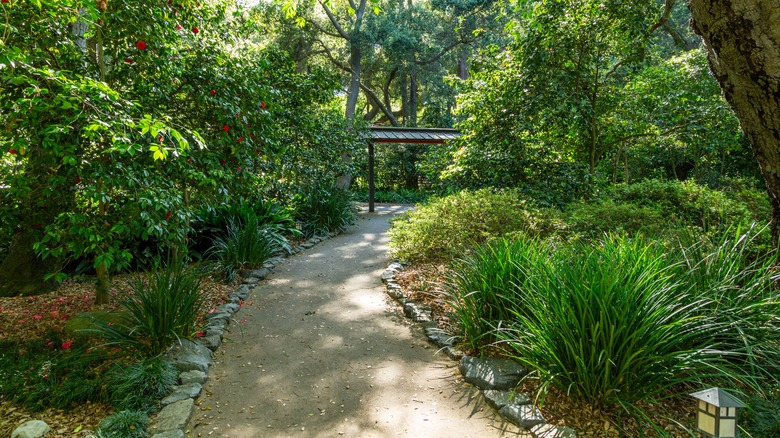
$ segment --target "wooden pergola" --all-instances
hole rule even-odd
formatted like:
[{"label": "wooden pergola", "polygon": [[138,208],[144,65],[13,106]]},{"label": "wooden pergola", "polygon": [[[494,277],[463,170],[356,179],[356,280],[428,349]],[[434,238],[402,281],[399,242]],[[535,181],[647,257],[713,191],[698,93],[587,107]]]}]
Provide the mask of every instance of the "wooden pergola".
[{"label": "wooden pergola", "polygon": [[369,172],[368,176],[369,190],[369,212],[374,212],[374,193],[375,189],[374,182],[374,143],[380,143],[421,144],[443,144],[450,140],[456,139],[461,135],[460,132],[454,129],[440,128],[417,128],[395,127],[378,127],[372,126],[370,129],[371,135],[368,141],[368,160]]}]

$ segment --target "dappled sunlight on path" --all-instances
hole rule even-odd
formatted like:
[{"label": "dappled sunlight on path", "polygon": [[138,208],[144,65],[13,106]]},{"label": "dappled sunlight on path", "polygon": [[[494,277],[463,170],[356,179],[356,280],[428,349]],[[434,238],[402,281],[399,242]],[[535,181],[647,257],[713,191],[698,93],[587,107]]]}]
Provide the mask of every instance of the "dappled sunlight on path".
[{"label": "dappled sunlight on path", "polygon": [[526,436],[494,414],[462,381],[457,371],[457,363],[437,354],[416,325],[410,324],[386,298],[380,275],[387,263],[387,218],[409,207],[379,206],[374,214],[362,213],[359,224],[340,236],[322,243],[278,265],[275,272],[253,290],[248,302],[235,317],[245,323],[231,324],[231,332],[216,356],[216,362],[188,429],[193,436],[248,437],[391,437],[483,437]]}]

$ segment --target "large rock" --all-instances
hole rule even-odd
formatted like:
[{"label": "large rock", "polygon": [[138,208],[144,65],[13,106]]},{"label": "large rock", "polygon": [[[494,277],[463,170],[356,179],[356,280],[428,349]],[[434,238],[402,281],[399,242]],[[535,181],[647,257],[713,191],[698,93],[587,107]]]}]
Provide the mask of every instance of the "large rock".
[{"label": "large rock", "polygon": [[161,405],[166,406],[179,401],[189,398],[193,399],[200,395],[202,388],[201,383],[187,383],[174,387],[173,393],[161,400]]},{"label": "large rock", "polygon": [[11,438],[38,438],[42,437],[50,431],[48,424],[40,420],[32,420],[24,423],[15,429],[11,434]]},{"label": "large rock", "polygon": [[483,389],[509,390],[517,386],[523,377],[527,374],[527,370],[515,361],[505,359],[489,358],[478,358],[470,356],[465,356],[460,360],[459,369],[465,380],[469,383]]},{"label": "large rock", "polygon": [[266,268],[260,268],[262,269],[244,270],[240,271],[239,274],[242,278],[248,278],[252,277],[256,278],[260,280],[264,279],[270,272],[270,270]]},{"label": "large rock", "polygon": [[426,335],[430,341],[440,348],[446,347],[450,347],[454,346],[454,336],[451,334],[440,328],[436,322],[425,323],[424,328]]},{"label": "large rock", "polygon": [[207,372],[209,367],[212,363],[211,357],[212,353],[207,347],[188,340],[182,340],[180,344],[174,346],[174,348],[169,352],[168,357],[174,368],[179,373],[187,371],[196,370]]},{"label": "large rock", "polygon": [[185,427],[192,413],[194,405],[194,401],[191,397],[183,400],[173,403],[164,407],[156,416],[154,420],[151,424],[149,430],[154,434],[181,429]]},{"label": "large rock", "polygon": [[167,431],[166,432],[158,433],[152,435],[151,438],[184,438],[185,436],[182,430],[178,429],[175,430]]},{"label": "large rock", "polygon": [[554,426],[547,424],[542,424],[533,427],[531,430],[532,435],[536,438],[576,438],[577,436],[576,432],[571,428],[564,426]]},{"label": "large rock", "polygon": [[505,406],[512,405],[526,405],[530,403],[530,398],[524,394],[516,392],[510,391],[488,390],[484,390],[483,395],[490,405],[499,410]]},{"label": "large rock", "polygon": [[405,315],[413,320],[417,322],[428,322],[432,321],[432,311],[430,307],[411,300],[405,302],[403,306]]},{"label": "large rock", "polygon": [[516,425],[526,429],[529,429],[538,425],[545,424],[546,422],[539,410],[534,405],[506,405],[499,410],[500,415]]},{"label": "large rock", "polygon": [[200,371],[194,370],[192,371],[188,371],[184,372],[179,375],[180,383],[184,385],[191,383],[195,383],[202,384],[206,382],[207,378],[207,373]]}]

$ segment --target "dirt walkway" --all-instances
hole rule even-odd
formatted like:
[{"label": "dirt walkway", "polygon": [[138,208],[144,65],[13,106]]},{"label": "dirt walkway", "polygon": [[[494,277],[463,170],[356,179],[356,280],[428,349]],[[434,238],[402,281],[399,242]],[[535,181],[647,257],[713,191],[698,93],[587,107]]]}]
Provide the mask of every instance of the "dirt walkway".
[{"label": "dirt walkway", "polygon": [[218,351],[196,411],[187,427],[189,436],[246,437],[489,437],[527,436],[495,414],[459,376],[456,363],[439,354],[427,341],[419,327],[408,322],[385,294],[379,276],[388,263],[386,234],[389,218],[401,210],[397,207],[378,207],[375,214],[362,213],[358,224],[342,234],[282,262],[269,277],[258,285],[231,324],[231,331]]}]

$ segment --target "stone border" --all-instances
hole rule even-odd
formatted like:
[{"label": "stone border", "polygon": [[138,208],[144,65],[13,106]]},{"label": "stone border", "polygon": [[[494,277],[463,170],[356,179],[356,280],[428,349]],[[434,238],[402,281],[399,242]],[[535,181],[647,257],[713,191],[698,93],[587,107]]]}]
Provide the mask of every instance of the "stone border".
[{"label": "stone border", "polygon": [[394,261],[384,271],[381,277],[386,286],[387,293],[401,305],[407,317],[421,324],[429,341],[439,347],[450,359],[459,361],[459,369],[465,381],[480,389],[487,402],[504,418],[515,425],[530,431],[535,438],[574,438],[578,435],[570,427],[547,424],[540,411],[531,403],[531,399],[527,395],[512,391],[528,372],[518,363],[510,360],[493,358],[478,358],[466,355],[455,347],[454,336],[439,328],[433,317],[431,308],[408,298],[402,288],[395,279],[396,275],[404,269],[404,264]]},{"label": "stone border", "polygon": [[328,233],[321,236],[316,235],[303,243],[291,249],[290,253],[283,252],[268,260],[261,269],[241,271],[242,284],[237,290],[228,295],[228,300],[206,316],[207,323],[203,336],[197,338],[193,341],[183,340],[173,347],[167,356],[178,374],[179,385],[173,388],[172,393],[160,401],[162,408],[153,418],[148,427],[151,438],[185,438],[184,430],[194,410],[195,401],[202,391],[202,386],[208,378],[207,373],[212,363],[212,355],[220,346],[234,314],[240,310],[242,302],[249,297],[251,289],[268,276],[273,268],[288,256],[297,254],[339,234],[340,233]]}]

